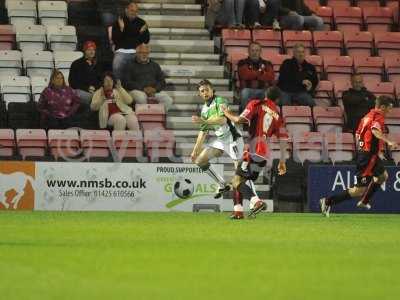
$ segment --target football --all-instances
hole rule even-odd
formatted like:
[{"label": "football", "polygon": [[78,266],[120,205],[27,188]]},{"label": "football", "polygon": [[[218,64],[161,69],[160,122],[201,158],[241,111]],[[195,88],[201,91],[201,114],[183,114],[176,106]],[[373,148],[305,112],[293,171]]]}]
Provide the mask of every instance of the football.
[{"label": "football", "polygon": [[182,179],[177,181],[174,184],[174,192],[176,196],[182,199],[184,199],[188,198],[193,195],[194,190],[194,186],[190,179]]}]

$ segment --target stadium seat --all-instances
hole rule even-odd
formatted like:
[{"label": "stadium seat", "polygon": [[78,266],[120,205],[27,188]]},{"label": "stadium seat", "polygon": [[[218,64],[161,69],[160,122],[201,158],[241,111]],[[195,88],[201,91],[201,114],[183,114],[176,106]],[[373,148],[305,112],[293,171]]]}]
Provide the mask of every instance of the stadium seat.
[{"label": "stadium seat", "polygon": [[331,29],[332,31],[334,27],[333,14],[333,9],[330,7],[324,6],[320,6],[315,9],[316,15],[317,15],[323,19],[325,26],[325,30],[330,31]]},{"label": "stadium seat", "polygon": [[389,96],[393,98],[395,97],[395,93],[394,84],[391,82],[382,82],[370,81],[366,81],[365,83],[365,87],[372,93],[376,96],[385,95],[385,96]]},{"label": "stadium seat", "polygon": [[382,32],[380,31],[386,32],[390,31],[393,24],[393,13],[392,8],[388,7],[364,7],[363,10],[363,19],[366,26],[366,30],[370,32]]},{"label": "stadium seat", "polygon": [[394,21],[396,24],[400,24],[399,15],[400,4],[398,0],[386,0],[386,5],[391,8],[392,8],[394,15]]},{"label": "stadium seat", "polygon": [[41,94],[46,87],[48,87],[50,77],[43,77],[33,76],[35,77],[31,77],[31,82],[32,96],[34,101],[37,102],[39,101],[40,97]]},{"label": "stadium seat", "polygon": [[353,58],[349,56],[328,56],[324,58],[324,68],[327,75],[327,79],[334,82],[343,81],[350,81],[351,75],[353,72]]},{"label": "stadium seat", "polygon": [[374,54],[373,51],[374,49],[373,34],[369,32],[361,32],[346,31],[344,34],[344,46],[347,52],[347,55],[354,57],[362,55],[365,56],[370,56]]},{"label": "stadium seat", "polygon": [[30,101],[25,103],[15,102],[9,102],[8,105],[7,116],[8,114],[8,126],[15,129],[22,128],[39,128],[39,122],[40,118],[39,113],[36,106],[36,103]]},{"label": "stadium seat", "polygon": [[333,8],[334,20],[337,30],[344,32],[351,31],[361,31],[362,27],[362,12],[361,8],[357,7],[346,7],[338,6]]},{"label": "stadium seat", "polygon": [[310,9],[314,11],[319,7],[320,7],[320,5],[319,0],[304,0],[304,2]]},{"label": "stadium seat", "polygon": [[397,82],[395,86],[395,91],[397,100],[400,101],[400,82]]},{"label": "stadium seat", "polygon": [[22,72],[22,56],[20,51],[12,50],[0,50],[0,77],[15,76],[20,76]]},{"label": "stadium seat", "polygon": [[67,3],[63,1],[44,1],[42,0],[38,2],[38,16],[42,25],[54,25],[63,26],[67,24],[68,13],[67,8]]},{"label": "stadium seat", "polygon": [[165,119],[166,115],[164,105],[162,104],[136,104],[135,107],[135,111],[139,122],[142,123],[146,122],[157,123],[165,124]]},{"label": "stadium seat", "polygon": [[323,71],[323,60],[321,56],[317,55],[310,55],[305,57],[305,60],[310,63],[315,67],[318,74],[318,77],[321,78]]},{"label": "stadium seat", "polygon": [[295,134],[300,132],[309,131],[312,129],[313,123],[311,111],[311,108],[307,106],[282,106],[282,115],[287,129],[291,134]]},{"label": "stadium seat", "polygon": [[347,7],[351,6],[352,2],[352,0],[327,0],[327,6],[335,8],[336,7]]},{"label": "stadium seat", "polygon": [[31,94],[30,81],[29,77],[19,76],[15,76],[11,77],[3,77],[0,83],[1,94],[3,95],[3,99],[6,103],[13,102],[28,102],[31,98]]},{"label": "stadium seat", "polygon": [[252,31],[253,42],[254,41],[260,44],[263,48],[263,54],[265,55],[282,53],[282,37],[280,31],[256,29]]},{"label": "stadium seat", "polygon": [[42,129],[16,129],[16,139],[19,156],[20,154],[24,160],[28,157],[43,157],[46,155],[47,147],[47,138],[46,131]]},{"label": "stadium seat", "polygon": [[16,27],[16,40],[18,49],[25,50],[34,51],[34,50],[38,51],[45,50],[46,44],[46,28],[41,25],[31,25],[18,24]]},{"label": "stadium seat", "polygon": [[54,61],[55,67],[63,73],[65,79],[68,80],[70,67],[73,61],[74,61],[82,57],[83,53],[79,51],[54,51],[53,53],[54,57]]},{"label": "stadium seat", "polygon": [[[268,160],[271,161],[275,159],[279,159],[281,158],[280,145],[280,141],[274,134],[273,136],[267,139],[269,154]],[[286,142],[289,145],[286,149],[285,158],[288,159],[291,157],[292,150],[293,146],[292,139],[293,138],[289,137]]]},{"label": "stadium seat", "polygon": [[245,48],[247,48],[251,41],[251,34],[250,30],[232,29],[223,29],[222,32],[222,48],[224,52],[224,53],[228,54],[236,49]]},{"label": "stadium seat", "polygon": [[396,85],[396,84],[400,83],[400,55],[396,56],[392,56],[386,57],[385,62],[385,71],[388,77],[388,80],[392,82]]},{"label": "stadium seat", "polygon": [[327,56],[339,56],[342,54],[343,42],[343,34],[339,31],[313,31],[314,46],[317,54],[324,57]]},{"label": "stadium seat", "polygon": [[355,142],[353,134],[349,133],[333,132],[328,132],[324,134],[325,139],[325,149],[327,150],[327,154],[329,159],[332,163],[352,161],[355,157]]},{"label": "stadium seat", "polygon": [[334,93],[337,104],[343,108],[343,104],[342,97],[343,92],[351,88],[351,82],[349,81],[335,81],[333,82],[334,86]]},{"label": "stadium seat", "polygon": [[363,75],[365,81],[370,81],[381,82],[383,77],[384,69],[384,62],[383,58],[379,57],[369,57],[357,56],[355,57],[354,58],[354,69],[356,73],[359,73]]},{"label": "stadium seat", "polygon": [[400,51],[400,32],[375,32],[374,34],[375,46],[377,50],[379,56],[386,58],[391,56],[398,55]]},{"label": "stadium seat", "polygon": [[323,153],[323,134],[319,132],[297,132],[297,134],[293,136],[293,157],[299,160],[303,163],[304,161],[317,162],[321,162]]},{"label": "stadium seat", "polygon": [[14,131],[11,129],[0,129],[0,157],[12,157],[15,153],[15,140]]},{"label": "stadium seat", "polygon": [[[278,75],[280,67],[284,61],[284,60],[292,58],[292,56],[285,54],[278,54],[274,55],[271,55],[265,58],[270,58],[268,59],[272,64],[274,69],[275,75],[276,76]],[[263,57],[264,59],[264,56]]]},{"label": "stadium seat", "polygon": [[27,76],[32,77],[44,77],[49,78],[54,68],[54,62],[53,53],[49,51],[30,51],[26,50],[22,52],[23,54],[23,61]]},{"label": "stadium seat", "polygon": [[375,7],[375,8],[380,6],[380,1],[378,0],[357,0],[357,6],[362,8],[366,8],[366,7],[370,8],[371,7]]},{"label": "stadium seat", "polygon": [[248,51],[245,49],[243,49],[239,51],[232,51],[227,58],[227,60],[226,60],[230,66],[230,68],[232,75],[237,71],[237,66],[239,61],[248,57]]},{"label": "stadium seat", "polygon": [[390,113],[385,116],[385,124],[388,128],[389,129],[389,133],[399,133],[400,135],[400,108],[396,107],[390,111]]},{"label": "stadium seat", "polygon": [[315,106],[313,109],[314,122],[317,131],[322,132],[341,132],[343,128],[344,122],[343,114],[343,110],[340,106],[328,107],[324,107]]},{"label": "stadium seat", "polygon": [[175,143],[175,139],[173,131],[162,129],[156,129],[152,130],[144,130],[144,141],[147,151],[148,158],[152,162],[157,162],[161,158],[172,158],[174,155]]},{"label": "stadium seat", "polygon": [[293,53],[293,46],[298,43],[302,43],[304,45],[305,49],[305,54],[309,56],[312,52],[313,45],[312,40],[312,35],[310,31],[296,31],[286,30],[284,31],[283,32],[283,45],[286,53],[290,55],[294,54]]},{"label": "stadium seat", "polygon": [[81,154],[80,143],[80,139],[78,131],[74,129],[63,130],[59,130],[50,129],[48,132],[48,145],[50,149],[50,153],[56,160],[61,159],[67,160],[69,158],[75,158]]},{"label": "stadium seat", "polygon": [[36,23],[37,15],[36,1],[23,0],[18,1],[7,1],[7,8],[10,24],[16,25],[17,24],[28,24],[32,25]]},{"label": "stadium seat", "polygon": [[0,25],[0,50],[12,50],[14,46],[16,39],[15,31],[13,26],[11,25]]},{"label": "stadium seat", "polygon": [[118,159],[122,160],[126,158],[134,158],[143,157],[143,135],[141,131],[120,131],[114,130],[112,133],[112,137],[113,143],[118,155]]},{"label": "stadium seat", "polygon": [[320,80],[318,85],[315,91],[314,100],[316,101],[316,105],[318,106],[325,107],[331,107],[334,102],[333,82],[325,80]]},{"label": "stadium seat", "polygon": [[65,51],[75,51],[77,47],[77,37],[76,30],[74,26],[50,25],[46,27],[47,40],[49,44],[49,48],[54,51],[60,50]]},{"label": "stadium seat", "polygon": [[110,152],[109,151],[111,143],[111,137],[109,131],[105,130],[81,130],[80,135],[81,141],[81,145],[85,158],[90,161],[92,159],[101,158],[105,158],[109,157]]}]

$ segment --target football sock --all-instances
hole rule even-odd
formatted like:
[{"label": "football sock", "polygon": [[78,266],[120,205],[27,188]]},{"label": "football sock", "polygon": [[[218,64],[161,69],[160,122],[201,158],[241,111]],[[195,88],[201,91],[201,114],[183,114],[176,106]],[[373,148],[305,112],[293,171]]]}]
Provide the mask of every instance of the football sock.
[{"label": "football sock", "polygon": [[239,186],[238,188],[241,193],[245,199],[250,199],[255,196],[256,196],[253,192],[251,188],[245,183],[247,182],[242,182]]},{"label": "football sock", "polygon": [[366,190],[361,198],[362,203],[364,204],[368,204],[371,198],[378,190],[380,186],[380,184],[376,183],[372,180],[368,186]]},{"label": "football sock", "polygon": [[238,190],[235,189],[233,193],[234,211],[243,211],[243,198],[241,194]]},{"label": "football sock", "polygon": [[325,203],[330,206],[333,205],[337,204],[350,199],[352,198],[349,193],[348,190],[346,190],[342,192],[338,194],[337,194],[327,197]]},{"label": "football sock", "polygon": [[216,182],[219,184],[220,188],[223,188],[226,184],[224,179],[214,170],[210,164],[207,164],[207,165],[200,168],[207,174]]}]

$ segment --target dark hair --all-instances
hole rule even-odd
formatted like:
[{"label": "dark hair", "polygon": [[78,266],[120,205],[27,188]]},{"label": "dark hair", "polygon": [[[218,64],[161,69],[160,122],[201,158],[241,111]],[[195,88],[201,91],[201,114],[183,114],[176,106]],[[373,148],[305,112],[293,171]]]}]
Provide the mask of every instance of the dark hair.
[{"label": "dark hair", "polygon": [[202,86],[208,85],[209,86],[213,88],[213,84],[207,79],[202,79],[197,85],[197,89],[198,89]]},{"label": "dark hair", "polygon": [[280,97],[281,93],[280,89],[279,88],[275,86],[270,86],[272,87],[267,88],[266,93],[266,97],[271,100],[275,102]]},{"label": "dark hair", "polygon": [[101,83],[102,81],[102,85],[104,85],[104,81],[106,77],[110,77],[113,81],[113,88],[115,88],[116,83],[116,79],[113,73],[109,71],[108,71],[104,73],[103,74],[102,79]]},{"label": "dark hair", "polygon": [[388,96],[382,95],[376,98],[376,106],[380,107],[381,106],[389,107],[394,105],[394,99]]},{"label": "dark hair", "polygon": [[67,86],[66,85],[64,74],[58,69],[54,69],[51,74],[49,82],[49,87],[53,87],[53,81],[57,75],[58,76],[60,73],[63,77],[63,87]]}]

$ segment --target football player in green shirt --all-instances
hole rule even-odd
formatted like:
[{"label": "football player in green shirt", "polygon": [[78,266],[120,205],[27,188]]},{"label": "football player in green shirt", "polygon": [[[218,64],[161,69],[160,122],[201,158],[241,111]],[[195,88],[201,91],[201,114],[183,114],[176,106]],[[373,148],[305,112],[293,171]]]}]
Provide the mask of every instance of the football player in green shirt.
[{"label": "football player in green shirt", "polygon": [[[230,120],[225,117],[222,107],[228,107],[227,99],[215,95],[212,84],[209,80],[203,79],[198,86],[199,95],[205,102],[201,111],[201,116],[192,116],[192,122],[200,125],[200,130],[193,150],[191,156],[192,161],[197,165],[215,181],[219,184],[219,189],[214,198],[220,198],[224,192],[229,191],[230,187],[224,180],[222,175],[215,172],[209,162],[213,158],[220,157],[224,152],[231,157],[236,167],[243,154],[243,149],[244,145],[242,136],[240,132]],[[204,143],[209,131],[214,131],[216,136],[208,144],[204,145]]]}]

